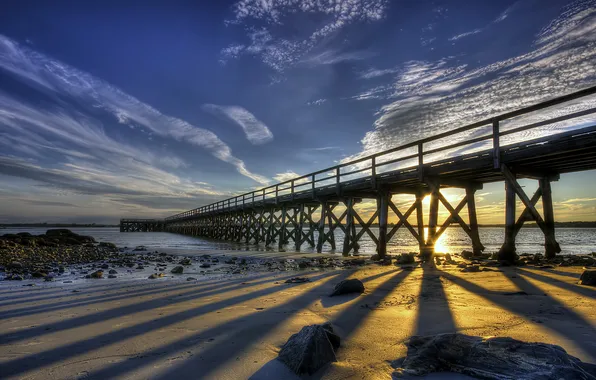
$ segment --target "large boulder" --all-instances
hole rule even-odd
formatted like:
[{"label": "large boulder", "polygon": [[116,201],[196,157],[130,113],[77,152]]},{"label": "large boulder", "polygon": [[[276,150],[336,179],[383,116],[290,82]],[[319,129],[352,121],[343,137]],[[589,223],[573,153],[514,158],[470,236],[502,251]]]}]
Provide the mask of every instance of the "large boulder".
[{"label": "large boulder", "polygon": [[328,363],[336,361],[335,351],[339,348],[340,342],[340,338],[335,334],[331,325],[329,323],[322,325],[311,325],[303,327],[300,332],[293,334],[283,346],[277,358],[295,373],[299,375],[306,373],[310,375],[314,373]]},{"label": "large boulder", "polygon": [[95,243],[95,239],[91,236],[87,236],[79,235],[67,229],[50,229],[46,231],[45,237],[53,238],[58,240],[60,244],[73,245],[78,245],[88,243]]},{"label": "large boulder", "polygon": [[590,380],[594,379],[592,372],[594,367],[570,355],[560,346],[542,343],[528,343],[507,337],[485,338],[454,333],[429,336],[413,336],[408,343],[408,353],[394,373],[394,377],[407,376],[421,376],[435,372],[452,372],[464,374],[475,378],[501,380],[511,379],[540,380],[556,379],[577,380]]},{"label": "large boulder", "polygon": [[581,285],[583,285],[596,286],[596,270],[594,270],[588,269],[583,272],[580,278],[579,283]]},{"label": "large boulder", "polygon": [[363,293],[365,289],[363,284],[360,280],[356,279],[347,279],[349,280],[344,280],[339,283],[334,287],[334,291],[330,294],[330,298],[331,297],[344,294],[357,293]]}]

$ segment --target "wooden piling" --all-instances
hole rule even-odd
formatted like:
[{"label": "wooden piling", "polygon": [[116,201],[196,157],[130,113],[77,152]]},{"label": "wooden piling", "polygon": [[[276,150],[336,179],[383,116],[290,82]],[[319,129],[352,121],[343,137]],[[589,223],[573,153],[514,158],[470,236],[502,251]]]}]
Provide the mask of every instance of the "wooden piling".
[{"label": "wooden piling", "polygon": [[515,262],[516,256],[516,249],[515,245],[516,231],[515,227],[516,217],[516,194],[512,185],[507,182],[505,184],[505,234],[504,243],[500,250],[498,255],[500,260],[511,262]]},{"label": "wooden piling", "polygon": [[555,239],[554,211],[553,208],[551,184],[549,178],[543,178],[539,180],[539,185],[542,192],[542,197],[545,232],[545,254],[546,258],[554,258],[556,254],[560,252],[561,250]]},{"label": "wooden piling", "polygon": [[387,233],[389,202],[390,194],[388,193],[382,192],[377,199],[377,205],[379,217],[378,228],[379,232],[377,250],[379,257],[382,258],[386,257],[387,249]]},{"label": "wooden piling", "polygon": [[469,222],[469,226],[471,234],[472,246],[474,255],[480,255],[484,249],[484,247],[481,243],[479,233],[475,201],[475,195],[476,189],[467,186],[466,191],[467,203]]}]

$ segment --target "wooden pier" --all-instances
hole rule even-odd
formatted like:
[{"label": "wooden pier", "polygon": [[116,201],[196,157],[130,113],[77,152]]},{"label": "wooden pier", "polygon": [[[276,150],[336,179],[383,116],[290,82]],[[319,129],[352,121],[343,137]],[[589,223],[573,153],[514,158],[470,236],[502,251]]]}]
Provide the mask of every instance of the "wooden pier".
[{"label": "wooden pier", "polygon": [[120,232],[161,232],[165,231],[165,221],[161,219],[120,219]]},{"label": "wooden pier", "polygon": [[[504,181],[506,206],[504,243],[499,253],[501,260],[514,261],[516,236],[526,221],[534,221],[544,234],[546,257],[552,257],[561,250],[555,236],[551,183],[564,173],[596,169],[596,121],[587,122],[585,116],[596,114],[596,108],[578,107],[581,103],[596,94],[596,86],[575,93],[448,131],[444,133],[298,177],[293,179],[158,220],[122,219],[120,231],[162,231],[232,241],[283,247],[291,243],[296,251],[306,244],[322,252],[325,244],[334,252],[338,247],[345,256],[358,251],[360,240],[366,233],[374,243],[380,256],[386,256],[388,243],[400,228],[406,228],[418,243],[420,251],[427,260],[432,256],[436,242],[451,224],[458,224],[469,237],[475,255],[485,250],[479,238],[475,194],[486,183]],[[458,204],[451,204],[441,192],[446,188],[463,189],[464,195]],[[537,191],[529,195],[517,181],[522,178],[537,180]],[[393,195],[408,194],[412,203],[401,211],[394,202]],[[359,210],[359,204],[372,199],[377,205],[372,213]],[[441,206],[448,211],[449,217],[439,226],[438,214]],[[427,219],[422,200],[428,196],[430,200]],[[344,233],[343,243],[336,241],[335,233],[338,229]],[[557,109],[556,117],[547,117],[543,111]],[[516,214],[517,197],[525,208]],[[394,226],[387,223],[391,214],[397,222]],[[542,204],[542,215],[537,208],[539,200]],[[373,231],[372,225],[378,225],[378,232]],[[465,207],[468,215],[461,215]],[[416,223],[408,222],[415,216]]]}]

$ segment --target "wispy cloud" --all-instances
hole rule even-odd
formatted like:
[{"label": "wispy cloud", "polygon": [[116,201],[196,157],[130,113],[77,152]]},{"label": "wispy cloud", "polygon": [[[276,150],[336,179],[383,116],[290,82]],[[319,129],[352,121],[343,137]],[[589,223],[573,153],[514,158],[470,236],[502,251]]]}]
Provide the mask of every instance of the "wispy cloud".
[{"label": "wispy cloud", "polygon": [[373,53],[366,51],[345,52],[341,52],[337,50],[326,50],[321,52],[307,55],[306,57],[299,61],[299,63],[311,66],[336,64],[337,63],[347,61],[357,61],[366,59],[374,55]]},{"label": "wispy cloud", "polygon": [[203,109],[217,115],[223,116],[236,124],[242,128],[248,140],[253,144],[258,145],[266,143],[273,140],[273,135],[269,128],[261,121],[257,119],[254,115],[247,110],[239,106],[226,106],[211,104],[203,104]]},{"label": "wispy cloud", "polygon": [[277,174],[273,177],[276,182],[283,182],[288,181],[295,178],[299,177],[300,175],[292,171],[285,171],[287,172],[279,173]]},{"label": "wispy cloud", "polygon": [[[69,96],[86,105],[103,110],[111,114],[121,123],[143,128],[159,136],[176,140],[203,148],[217,158],[236,167],[238,172],[260,183],[266,183],[267,179],[248,170],[243,161],[234,156],[230,148],[211,131],[197,127],[181,119],[163,114],[156,109],[100,79],[25,47],[6,37],[0,35],[0,68],[9,72],[19,79],[35,85],[44,91],[58,96]],[[66,139],[75,139],[83,143],[90,138],[105,138],[102,127],[78,129],[73,125],[69,132],[59,125],[51,129]],[[35,123],[41,128],[48,129],[41,123]],[[94,125],[99,123],[94,120],[90,120]],[[24,113],[25,118],[30,117]],[[74,137],[68,136],[74,133]]]},{"label": "wispy cloud", "polygon": [[[578,1],[565,8],[562,16],[555,20],[539,34],[536,42],[527,53],[505,60],[474,68],[461,64],[458,58],[449,57],[433,62],[410,61],[401,66],[394,82],[388,85],[374,87],[353,98],[358,99],[386,99],[390,101],[379,109],[373,130],[368,132],[361,141],[364,148],[362,152],[345,159],[349,160],[442,132],[478,120],[526,106],[594,84],[596,80],[596,74],[592,62],[596,61],[596,10],[585,2]],[[568,128],[569,121],[544,127],[530,132],[537,135]],[[568,106],[568,110],[578,110],[596,106],[596,100],[590,98]],[[542,120],[550,116],[546,113],[515,120],[516,124]],[[593,120],[589,116],[572,122],[577,123]],[[556,112],[569,112],[563,108]],[[468,137],[462,134],[461,139]]]},{"label": "wispy cloud", "polygon": [[328,99],[316,99],[318,100],[311,101],[306,104],[309,105],[313,105],[318,106],[323,104],[328,101],[326,100]]},{"label": "wispy cloud", "polygon": [[468,36],[480,33],[484,30],[483,28],[479,28],[468,32],[462,33],[458,35],[452,36],[454,37],[449,38],[449,41],[455,41]]},{"label": "wispy cloud", "polygon": [[360,78],[366,79],[370,79],[397,73],[400,70],[396,68],[382,69],[371,68],[359,74]]},{"label": "wispy cloud", "polygon": [[495,19],[490,23],[484,27],[475,29],[473,30],[456,35],[448,39],[449,41],[454,42],[462,38],[477,34],[482,32],[488,28],[493,24],[499,23],[505,20],[514,9],[519,5],[519,1],[509,7],[504,11]]},{"label": "wispy cloud", "polygon": [[[312,56],[307,56],[325,39],[342,29],[359,22],[372,22],[380,20],[384,17],[389,2],[385,0],[339,0],[331,2],[327,1],[303,0],[273,0],[269,1],[251,0],[240,0],[233,5],[234,18],[225,22],[229,25],[243,25],[247,33],[248,43],[235,43],[221,50],[222,62],[247,54],[259,57],[263,63],[278,72],[283,72],[287,68],[305,60],[311,64],[331,64],[347,60],[361,59],[356,53],[334,52],[316,53]],[[310,16],[321,16],[322,22],[292,35],[283,34],[281,26],[288,24],[288,18],[294,17],[299,14],[306,14]]]}]

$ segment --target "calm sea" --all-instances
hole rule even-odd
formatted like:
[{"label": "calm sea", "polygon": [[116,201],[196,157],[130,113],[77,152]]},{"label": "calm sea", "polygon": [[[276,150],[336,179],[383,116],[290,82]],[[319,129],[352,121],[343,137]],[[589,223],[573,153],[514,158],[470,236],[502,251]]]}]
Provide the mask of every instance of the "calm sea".
[{"label": "calm sea", "polygon": [[[79,234],[92,236],[98,241],[114,242],[119,247],[135,247],[141,245],[145,246],[152,250],[167,249],[176,249],[190,255],[194,253],[201,254],[210,251],[219,250],[267,250],[264,246],[248,245],[242,243],[226,242],[201,238],[196,238],[176,234],[149,232],[121,233],[118,228],[71,228],[71,230]],[[558,228],[556,232],[556,237],[565,254],[582,254],[596,252],[596,228]],[[458,253],[465,249],[471,249],[471,241],[462,229],[454,227],[447,229],[438,242],[436,248],[437,252]],[[517,236],[517,248],[519,253],[543,253],[544,238],[539,228],[523,228]],[[417,243],[404,227],[396,233],[388,244],[388,252],[395,253],[418,251]],[[499,249],[503,241],[504,229],[499,227],[482,227],[480,231],[480,237],[488,252],[493,252]],[[0,230],[0,234],[22,232],[28,232],[34,234],[43,234],[47,228],[7,228]],[[367,254],[375,254],[375,246],[371,239],[365,234],[360,243],[361,247],[360,253]],[[336,237],[337,247],[341,250],[343,242],[343,234],[336,230]],[[313,252],[312,248],[305,244],[301,248],[301,252]],[[293,251],[294,246],[290,244],[285,250]],[[276,250],[277,244],[273,244],[268,250]],[[323,251],[330,251],[330,246],[326,244]]]}]

